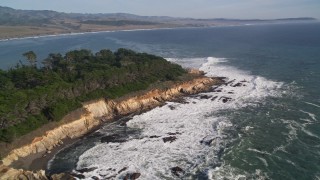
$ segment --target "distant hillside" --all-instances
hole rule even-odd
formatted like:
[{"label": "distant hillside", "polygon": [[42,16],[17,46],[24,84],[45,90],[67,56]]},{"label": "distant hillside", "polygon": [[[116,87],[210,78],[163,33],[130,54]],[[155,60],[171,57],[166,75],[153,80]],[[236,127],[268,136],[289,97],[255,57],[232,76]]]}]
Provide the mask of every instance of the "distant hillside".
[{"label": "distant hillside", "polygon": [[262,23],[296,22],[299,21],[313,21],[317,19],[307,17],[299,18],[275,19],[268,20],[252,19],[245,20],[241,19],[223,19],[225,18],[207,19],[181,18],[177,18],[165,16],[141,16],[123,13],[91,14],[69,13],[64,13],[46,10],[18,10],[11,8],[0,6],[0,39],[16,37],[20,37],[40,35],[65,33],[78,32],[99,31],[114,30],[137,29],[145,28],[146,29],[154,28],[181,27],[203,27],[225,25],[234,25]]},{"label": "distant hillside", "polygon": [[[149,18],[142,17],[130,14],[119,13],[111,14],[89,14],[67,13],[62,13],[53,11],[45,10],[16,10],[11,8],[5,7],[0,7],[0,25],[9,25],[13,26],[22,25],[30,25],[35,26],[49,24],[59,24],[59,20],[62,25],[63,22],[72,21],[83,23],[95,24],[99,25],[103,24],[119,26],[124,25],[146,25],[155,24],[155,22],[148,22]],[[122,23],[113,23],[116,21],[120,21]],[[108,20],[112,23],[108,23],[107,21]]]}]

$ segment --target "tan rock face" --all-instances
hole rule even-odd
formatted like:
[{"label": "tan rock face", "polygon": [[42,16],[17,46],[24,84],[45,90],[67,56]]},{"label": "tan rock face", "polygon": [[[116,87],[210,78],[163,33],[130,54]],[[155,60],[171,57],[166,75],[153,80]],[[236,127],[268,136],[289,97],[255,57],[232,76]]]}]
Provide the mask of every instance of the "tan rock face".
[{"label": "tan rock face", "polygon": [[[9,155],[2,160],[4,167],[9,166],[12,162],[17,160],[21,157],[25,157],[35,153],[44,153],[50,150],[62,142],[66,138],[76,138],[82,136],[102,123],[98,118],[105,117],[105,119],[110,119],[117,115],[126,115],[135,112],[155,107],[160,105],[165,101],[187,94],[193,94],[208,90],[213,85],[219,81],[205,77],[201,78],[198,78],[191,81],[176,85],[166,90],[153,90],[141,96],[132,97],[117,103],[113,101],[102,99],[92,102],[84,103],[83,106],[87,111],[79,119],[75,119],[69,123],[49,131],[41,137],[37,137],[28,145],[14,150],[9,153]],[[38,172],[34,174],[28,171],[17,170],[9,168],[3,174],[0,170],[0,179],[11,179],[8,177],[15,177],[17,180],[20,175],[22,179],[29,176],[31,177],[30,173],[39,179],[43,178],[44,172]]]},{"label": "tan rock face", "polygon": [[45,171],[41,170],[36,172],[27,171],[19,169],[21,170],[19,170],[7,167],[8,166],[0,165],[0,179],[3,180],[48,180],[48,179],[45,174]]}]

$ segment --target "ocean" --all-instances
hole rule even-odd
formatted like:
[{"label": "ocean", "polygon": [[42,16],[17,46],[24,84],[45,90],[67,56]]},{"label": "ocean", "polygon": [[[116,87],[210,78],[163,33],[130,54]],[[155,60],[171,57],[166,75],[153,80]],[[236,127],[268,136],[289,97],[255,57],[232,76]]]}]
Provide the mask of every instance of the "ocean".
[{"label": "ocean", "polygon": [[[63,53],[71,50],[85,48],[97,51],[104,48],[114,50],[121,48],[129,48],[137,51],[155,54],[188,68],[199,68],[209,76],[226,77],[227,84],[217,87],[214,91],[184,98],[187,103],[169,102],[165,105],[139,115],[131,116],[106,124],[100,129],[61,150],[49,163],[47,168],[49,173],[72,172],[77,173],[81,170],[86,179],[94,177],[120,179],[129,173],[141,173],[140,179],[279,179],[316,180],[320,178],[320,22],[306,23],[194,28],[108,32],[8,40],[0,42],[0,68],[5,69],[15,66],[19,60],[23,61],[22,53],[31,50],[37,53],[39,59],[43,59],[50,53]],[[107,143],[100,140],[108,136],[116,137],[116,141]],[[162,138],[176,136],[175,141],[165,143]]]}]

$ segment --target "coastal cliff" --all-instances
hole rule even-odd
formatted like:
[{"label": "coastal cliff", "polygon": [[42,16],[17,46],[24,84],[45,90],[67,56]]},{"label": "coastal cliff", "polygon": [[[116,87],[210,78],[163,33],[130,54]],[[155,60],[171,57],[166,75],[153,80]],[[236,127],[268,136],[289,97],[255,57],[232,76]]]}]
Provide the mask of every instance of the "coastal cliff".
[{"label": "coastal cliff", "polygon": [[183,95],[189,95],[209,90],[212,85],[221,83],[221,79],[217,78],[199,77],[192,80],[174,85],[171,87],[164,90],[154,89],[149,91],[142,95],[130,97],[120,100],[110,100],[102,99],[85,103],[83,105],[83,112],[78,119],[74,119],[68,123],[62,125],[54,129],[47,131],[43,136],[34,138],[34,140],[27,145],[11,151],[7,156],[2,159],[2,165],[0,165],[0,179],[47,179],[44,171],[42,170],[35,173],[30,171],[18,170],[10,167],[11,164],[19,159],[35,154],[44,154],[51,151],[53,148],[62,144],[64,140],[68,138],[73,139],[80,137],[88,133],[106,121],[118,116],[122,116],[137,112],[141,112],[161,105],[166,101],[175,99]]}]

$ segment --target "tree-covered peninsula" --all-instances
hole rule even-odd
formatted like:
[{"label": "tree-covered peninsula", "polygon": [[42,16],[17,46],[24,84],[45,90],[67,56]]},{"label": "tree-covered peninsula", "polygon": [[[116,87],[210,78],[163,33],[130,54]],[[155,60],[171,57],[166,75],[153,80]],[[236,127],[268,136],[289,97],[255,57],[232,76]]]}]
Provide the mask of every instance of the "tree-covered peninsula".
[{"label": "tree-covered peninsula", "polygon": [[29,62],[28,66],[21,63],[14,68],[5,71],[0,69],[0,142],[10,142],[20,136],[28,133],[52,121],[58,121],[69,112],[81,107],[81,102],[104,97],[111,99],[119,97],[131,92],[146,89],[153,83],[170,80],[174,80],[187,72],[181,66],[171,63],[160,57],[144,53],[137,53],[133,51],[125,49],[120,49],[115,52],[104,49],[94,54],[89,50],[76,50],[68,52],[64,55],[59,54],[49,54],[47,58],[42,61],[43,66],[37,67],[36,59],[37,55],[30,51],[23,54]]}]

